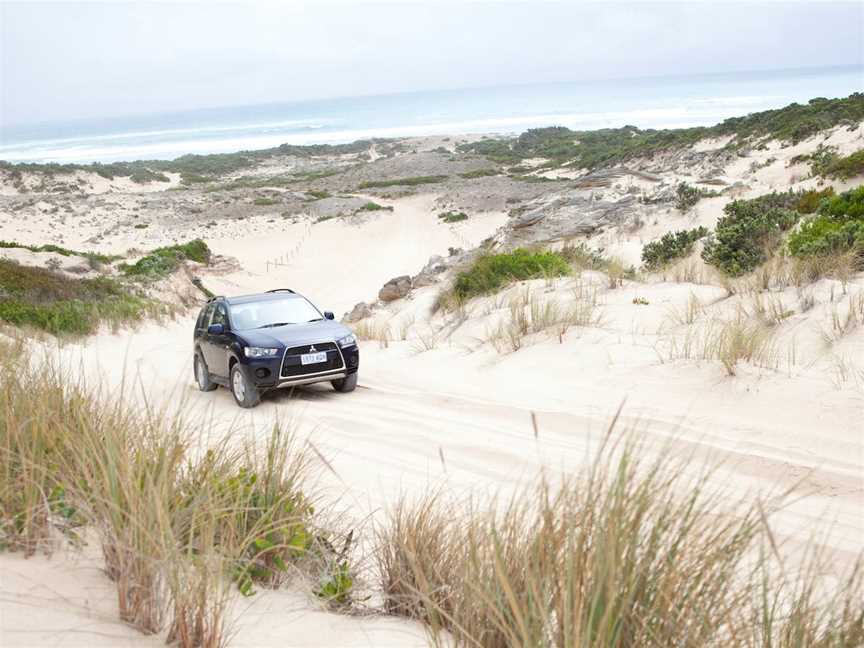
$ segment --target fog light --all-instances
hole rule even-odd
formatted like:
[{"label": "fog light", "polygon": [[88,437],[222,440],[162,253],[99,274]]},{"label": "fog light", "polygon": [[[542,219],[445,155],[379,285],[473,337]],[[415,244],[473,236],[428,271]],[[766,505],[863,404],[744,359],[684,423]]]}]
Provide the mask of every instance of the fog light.
[{"label": "fog light", "polygon": [[269,369],[265,368],[260,368],[256,369],[255,374],[257,377],[262,379],[268,377],[271,373]]}]

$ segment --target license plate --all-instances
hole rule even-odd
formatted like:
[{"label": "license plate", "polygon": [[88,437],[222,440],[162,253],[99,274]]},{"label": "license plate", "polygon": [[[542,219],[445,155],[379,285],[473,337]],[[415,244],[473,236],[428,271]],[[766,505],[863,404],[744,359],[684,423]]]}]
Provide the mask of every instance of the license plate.
[{"label": "license plate", "polygon": [[314,364],[326,362],[327,358],[327,352],[316,352],[318,353],[301,354],[301,364],[304,365]]}]

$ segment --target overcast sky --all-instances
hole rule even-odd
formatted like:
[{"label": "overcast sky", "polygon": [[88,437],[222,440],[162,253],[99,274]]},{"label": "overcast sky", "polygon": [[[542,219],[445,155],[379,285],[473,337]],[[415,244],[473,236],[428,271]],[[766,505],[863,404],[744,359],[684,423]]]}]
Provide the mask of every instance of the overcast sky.
[{"label": "overcast sky", "polygon": [[481,85],[862,64],[863,3],[688,3],[470,2],[325,2],[151,3],[0,2],[0,125],[303,99]]}]

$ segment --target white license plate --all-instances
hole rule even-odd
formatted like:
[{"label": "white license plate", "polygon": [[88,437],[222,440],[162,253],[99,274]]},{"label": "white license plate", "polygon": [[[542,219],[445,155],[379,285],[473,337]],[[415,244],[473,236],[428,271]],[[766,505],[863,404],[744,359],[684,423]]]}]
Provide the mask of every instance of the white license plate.
[{"label": "white license plate", "polygon": [[327,352],[316,352],[318,353],[301,354],[301,364],[304,365],[315,364],[319,363],[326,362],[327,358]]}]

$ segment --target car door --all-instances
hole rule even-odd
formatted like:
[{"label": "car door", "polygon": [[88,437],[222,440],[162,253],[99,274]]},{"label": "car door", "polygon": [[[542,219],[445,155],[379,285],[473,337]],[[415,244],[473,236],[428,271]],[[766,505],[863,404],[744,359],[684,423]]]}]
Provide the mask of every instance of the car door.
[{"label": "car door", "polygon": [[222,324],[223,332],[218,334],[207,332],[205,336],[205,343],[202,348],[209,372],[214,375],[224,378],[228,378],[228,350],[230,346],[230,328],[226,306],[221,303],[216,304],[207,329],[215,324]]}]

